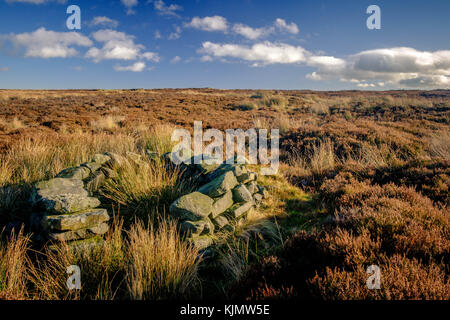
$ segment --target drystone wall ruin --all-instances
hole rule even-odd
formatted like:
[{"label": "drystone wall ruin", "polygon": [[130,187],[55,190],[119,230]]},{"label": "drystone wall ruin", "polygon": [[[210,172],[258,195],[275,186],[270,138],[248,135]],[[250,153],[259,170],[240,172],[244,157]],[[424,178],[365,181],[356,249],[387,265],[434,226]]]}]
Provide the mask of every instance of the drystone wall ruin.
[{"label": "drystone wall ruin", "polygon": [[[65,241],[74,244],[82,242],[87,239],[101,241],[102,237],[109,229],[108,223],[110,216],[105,208],[101,208],[101,201],[95,195],[101,194],[101,188],[107,179],[117,176],[115,169],[126,161],[130,160],[140,165],[148,165],[138,154],[130,153],[125,157],[113,153],[95,154],[91,161],[84,163],[79,166],[63,170],[52,179],[39,182],[34,186],[30,200],[35,212],[32,217],[32,225],[38,232],[42,240]],[[177,166],[186,177],[196,177],[200,187],[194,192],[184,195],[172,203],[169,209],[171,216],[178,220],[180,230],[192,244],[200,248],[206,248],[213,243],[211,235],[218,231],[227,232],[232,232],[234,222],[245,217],[246,213],[253,207],[257,207],[268,194],[264,187],[257,185],[257,173],[250,171],[245,164],[206,164],[204,161],[196,165],[193,156],[190,162],[184,162]],[[160,156],[152,152],[147,152],[148,159],[154,159],[159,158],[166,163],[168,167],[174,169],[171,152]]]}]

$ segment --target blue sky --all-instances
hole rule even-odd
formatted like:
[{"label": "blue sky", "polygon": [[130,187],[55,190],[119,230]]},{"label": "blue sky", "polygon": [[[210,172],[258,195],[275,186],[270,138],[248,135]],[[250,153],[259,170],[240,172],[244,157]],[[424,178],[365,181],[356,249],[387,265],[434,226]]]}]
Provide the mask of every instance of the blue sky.
[{"label": "blue sky", "polygon": [[[60,89],[69,88],[177,88],[195,87],[271,89],[304,89],[327,90],[354,89],[379,90],[402,88],[409,89],[450,88],[450,43],[448,35],[450,28],[450,2],[438,0],[419,1],[413,0],[366,1],[362,0],[317,1],[217,0],[125,0],[103,1],[25,0],[1,0],[0,5],[0,88]],[[366,25],[368,5],[378,5],[381,10],[381,30],[369,30]],[[81,30],[69,30],[66,25],[68,5],[78,5],[81,10]]]}]

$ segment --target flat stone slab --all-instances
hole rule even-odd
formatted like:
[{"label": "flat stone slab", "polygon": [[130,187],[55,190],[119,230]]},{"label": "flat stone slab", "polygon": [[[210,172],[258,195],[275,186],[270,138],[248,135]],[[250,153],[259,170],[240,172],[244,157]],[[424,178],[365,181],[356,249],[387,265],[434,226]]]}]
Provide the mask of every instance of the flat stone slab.
[{"label": "flat stone slab", "polygon": [[38,182],[35,186],[31,195],[31,199],[32,205],[41,207],[47,211],[63,214],[79,212],[99,206],[100,202],[97,198],[89,197],[88,193],[84,188],[83,182],[77,179],[59,178],[55,178],[50,180]]},{"label": "flat stone slab", "polygon": [[68,241],[86,239],[105,234],[109,229],[108,223],[103,223],[94,227],[83,229],[63,232],[57,233],[49,233],[47,237],[51,240],[60,241]]},{"label": "flat stone slab", "polygon": [[233,196],[232,191],[229,191],[215,201],[212,208],[211,217],[214,218],[224,212],[233,205]]},{"label": "flat stone slab", "polygon": [[63,231],[84,229],[96,226],[100,224],[109,220],[109,216],[106,209],[93,209],[88,211],[72,214],[64,215],[48,216],[44,216],[42,221],[42,225],[44,229],[48,230]]},{"label": "flat stone slab", "polygon": [[252,195],[245,185],[241,184],[242,185],[239,185],[233,189],[233,200],[236,202],[248,202],[252,200]]},{"label": "flat stone slab", "polygon": [[199,188],[198,191],[211,197],[218,197],[224,194],[228,191],[234,188],[238,183],[234,175],[230,170],[210,182]]},{"label": "flat stone slab", "polygon": [[237,219],[247,212],[254,206],[254,202],[252,200],[251,202],[247,202],[243,204],[237,204],[236,207],[232,208],[232,214],[233,218]]},{"label": "flat stone slab", "polygon": [[83,166],[78,166],[80,167],[74,167],[65,169],[58,173],[56,177],[59,178],[69,178],[82,180],[88,178],[91,172],[88,168]]},{"label": "flat stone slab", "polygon": [[194,192],[181,197],[172,203],[169,208],[170,213],[176,218],[183,220],[197,221],[207,217],[212,211],[214,200],[208,196],[202,193],[198,192]]}]

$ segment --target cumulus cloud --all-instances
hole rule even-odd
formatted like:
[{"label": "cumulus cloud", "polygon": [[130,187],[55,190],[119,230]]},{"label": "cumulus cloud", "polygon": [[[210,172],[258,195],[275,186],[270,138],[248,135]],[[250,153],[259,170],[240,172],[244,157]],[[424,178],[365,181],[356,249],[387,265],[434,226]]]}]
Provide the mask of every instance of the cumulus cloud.
[{"label": "cumulus cloud", "polygon": [[406,47],[396,47],[364,51],[350,56],[342,63],[337,66],[324,65],[320,65],[317,71],[308,76],[312,79],[319,80],[338,79],[342,81],[348,81],[365,83],[370,82],[378,82],[377,85],[387,83],[395,86],[424,88],[429,87],[439,87],[446,88],[450,87],[450,51],[437,51],[433,52],[423,51],[419,51],[415,49]]},{"label": "cumulus cloud", "polygon": [[96,17],[92,20],[91,25],[96,26],[101,26],[105,27],[116,28],[117,27],[119,23],[117,20],[111,19],[105,16],[99,16],[97,17]]},{"label": "cumulus cloud", "polygon": [[253,46],[249,46],[233,44],[220,44],[209,42],[204,42],[201,49],[199,49],[199,53],[205,54],[206,56],[218,58],[223,58],[228,57],[246,60],[252,62],[255,66],[259,65],[276,64],[276,63],[283,64],[299,63],[307,61],[306,60],[307,51],[303,48],[299,46],[293,46],[286,44],[276,44],[266,41],[266,42],[254,44]]},{"label": "cumulus cloud", "polygon": [[167,5],[161,0],[156,0],[158,1],[154,1],[154,6],[155,10],[157,10],[159,14],[164,15],[179,17],[179,16],[176,12],[176,11],[180,11],[183,9],[180,5],[174,4]]},{"label": "cumulus cloud", "polygon": [[77,55],[79,53],[73,46],[80,46],[85,47],[92,46],[92,41],[87,37],[75,32],[59,32],[49,31],[42,27],[30,33],[14,34],[7,35],[7,38],[16,46],[25,48],[25,57],[52,58],[65,58]]},{"label": "cumulus cloud", "polygon": [[177,56],[175,56],[170,62],[173,64],[177,63],[181,61],[181,57]]},{"label": "cumulus cloud", "polygon": [[182,30],[181,31],[181,27],[177,26],[174,26],[175,30],[174,32],[170,33],[170,34],[168,38],[170,40],[175,40],[180,38]]},{"label": "cumulus cloud", "polygon": [[86,57],[92,59],[96,62],[106,59],[127,60],[135,60],[141,58],[151,61],[158,62],[159,58],[158,54],[153,52],[142,52],[145,48],[143,45],[134,43],[134,36],[121,32],[109,29],[100,30],[92,34],[93,38],[98,42],[103,43],[103,47],[99,49],[100,48],[93,47],[86,52]]},{"label": "cumulus cloud", "polygon": [[138,1],[136,0],[121,0],[121,2],[127,9],[127,13],[128,15],[135,14],[135,12],[133,8],[138,5]]},{"label": "cumulus cloud", "polygon": [[228,27],[228,23],[225,17],[219,16],[214,16],[201,18],[199,17],[194,17],[190,22],[185,24],[186,28],[187,27],[193,28],[205,31],[223,31],[223,32],[227,31]]},{"label": "cumulus cloud", "polygon": [[283,19],[279,18],[277,18],[274,23],[277,28],[283,31],[286,31],[292,34],[298,34],[299,32],[298,26],[294,23],[293,22],[289,24]]},{"label": "cumulus cloud", "polygon": [[145,70],[146,66],[145,62],[137,62],[133,64],[128,66],[115,65],[114,68],[115,71],[125,71],[138,72],[143,72],[141,71]]},{"label": "cumulus cloud", "polygon": [[260,38],[269,34],[273,32],[273,28],[253,28],[243,24],[238,23],[233,26],[233,32],[242,36],[243,36],[248,39],[254,40]]}]

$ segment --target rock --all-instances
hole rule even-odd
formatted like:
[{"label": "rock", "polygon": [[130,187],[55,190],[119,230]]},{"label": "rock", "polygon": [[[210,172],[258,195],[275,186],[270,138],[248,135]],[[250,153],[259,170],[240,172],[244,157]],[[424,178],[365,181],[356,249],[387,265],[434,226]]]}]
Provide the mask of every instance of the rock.
[{"label": "rock", "polygon": [[189,239],[189,242],[195,247],[199,250],[205,249],[213,244],[213,241],[211,237],[207,236],[199,236],[201,237],[197,237]]},{"label": "rock", "polygon": [[223,229],[225,227],[230,224],[230,223],[226,217],[222,216],[219,216],[212,220],[213,223],[217,228],[219,230]]},{"label": "rock", "polygon": [[257,204],[261,203],[263,198],[263,197],[264,196],[259,193],[255,193],[253,196],[254,199]]},{"label": "rock", "polygon": [[111,159],[108,155],[104,154],[95,154],[91,160],[91,162],[94,162],[99,164],[102,165],[111,160]]},{"label": "rock", "polygon": [[253,206],[254,205],[253,201],[252,201],[241,204],[236,204],[234,208],[233,206],[230,213],[232,217],[232,218],[236,219],[240,217],[245,213],[250,210]]},{"label": "rock", "polygon": [[211,217],[214,218],[224,212],[233,205],[233,196],[232,191],[228,191],[221,197],[217,199],[214,203],[212,208]]},{"label": "rock", "polygon": [[85,167],[89,169],[91,174],[95,173],[95,172],[101,168],[102,164],[95,162],[86,162],[80,165],[83,167]]},{"label": "rock", "polygon": [[267,199],[269,196],[269,194],[265,187],[259,186],[258,187],[258,193],[262,195],[264,199]]},{"label": "rock", "polygon": [[99,206],[100,202],[98,199],[88,196],[88,192],[83,188],[83,183],[81,180],[62,178],[55,178],[50,180],[38,182],[32,192],[31,197],[32,205],[47,210],[45,211],[60,213],[64,214],[69,213],[73,213],[85,210]]},{"label": "rock", "polygon": [[126,161],[125,157],[115,153],[106,152],[105,155],[109,156],[110,158],[110,160],[104,164],[113,168],[118,166],[122,166]]},{"label": "rock", "polygon": [[248,202],[252,200],[252,195],[249,191],[245,186],[246,185],[240,184],[242,185],[239,185],[233,189],[233,198],[234,202]]},{"label": "rock", "polygon": [[211,213],[214,200],[207,196],[199,192],[194,192],[181,197],[175,201],[171,204],[169,210],[172,215],[176,218],[183,220],[188,220],[197,221],[202,219],[206,217]]},{"label": "rock", "polygon": [[239,182],[244,184],[252,181],[256,181],[257,179],[257,174],[253,172],[246,172],[248,173],[243,174],[236,179],[239,181]]},{"label": "rock", "polygon": [[[71,248],[71,249],[76,251],[78,253],[82,253],[89,252],[95,249],[100,248],[102,247],[105,242],[102,236],[95,236],[90,238],[86,239],[72,241],[66,244]],[[53,244],[48,247],[50,251],[56,252],[60,252],[59,245],[57,244]]]},{"label": "rock", "polygon": [[208,183],[198,189],[198,191],[211,197],[218,197],[224,194],[228,191],[232,189],[238,184],[236,178],[232,172],[227,172]]},{"label": "rock", "polygon": [[198,221],[185,221],[180,224],[180,229],[182,233],[189,237],[201,234],[205,228],[206,222],[202,220]]},{"label": "rock", "polygon": [[88,178],[91,172],[88,168],[83,166],[78,166],[80,167],[74,167],[65,169],[60,172],[56,175],[56,177],[61,178],[66,178],[77,179],[82,180]]},{"label": "rock", "polygon": [[252,181],[246,184],[245,185],[248,190],[252,195],[256,193],[258,191],[258,187],[256,181]]},{"label": "rock", "polygon": [[209,218],[205,218],[205,220],[202,220],[205,222],[205,226],[203,230],[202,234],[213,234],[215,229],[215,227],[211,220]]},{"label": "rock", "polygon": [[97,191],[104,183],[106,181],[106,177],[104,173],[101,170],[96,172],[86,181],[85,186],[88,191],[93,192]]},{"label": "rock", "polygon": [[62,241],[67,241],[85,239],[104,234],[108,231],[109,227],[107,223],[103,223],[94,227],[84,229],[65,231],[67,232],[50,233],[46,236],[51,240]]},{"label": "rock", "polygon": [[41,223],[44,229],[48,230],[63,231],[83,229],[90,228],[98,225],[109,220],[109,216],[106,209],[93,209],[84,212],[73,214],[64,215],[48,216],[44,216]]},{"label": "rock", "polygon": [[118,176],[117,172],[107,167],[103,166],[102,165],[101,171],[105,176],[108,179],[112,178],[116,178]]}]

